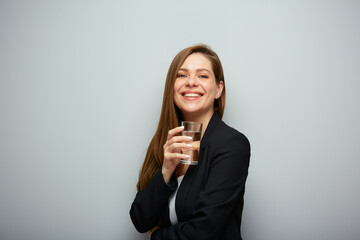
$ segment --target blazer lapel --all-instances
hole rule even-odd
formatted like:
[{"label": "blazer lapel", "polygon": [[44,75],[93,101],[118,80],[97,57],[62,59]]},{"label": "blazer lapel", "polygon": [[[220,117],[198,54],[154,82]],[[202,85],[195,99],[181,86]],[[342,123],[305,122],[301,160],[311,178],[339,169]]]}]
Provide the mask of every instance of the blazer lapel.
[{"label": "blazer lapel", "polygon": [[218,123],[221,121],[217,113],[215,111],[211,118],[205,132],[201,141],[201,143],[200,148],[203,144],[203,146],[208,143],[209,139],[211,139],[211,136],[215,129]]}]

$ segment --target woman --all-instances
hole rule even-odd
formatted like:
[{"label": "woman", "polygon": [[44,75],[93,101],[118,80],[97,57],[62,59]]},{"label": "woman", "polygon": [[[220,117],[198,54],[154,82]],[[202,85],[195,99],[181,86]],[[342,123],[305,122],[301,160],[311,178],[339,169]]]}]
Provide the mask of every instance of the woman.
[{"label": "woman", "polygon": [[[247,178],[250,154],[250,145],[246,137],[236,130],[228,126],[221,120],[225,105],[225,84],[222,66],[217,54],[205,45],[196,45],[180,51],[174,59],[168,71],[163,99],[162,109],[158,126],[155,134],[148,148],[137,185],[138,192],[131,207],[130,215],[134,225],[139,232],[148,232],[151,239],[164,239],[168,240],[177,239],[209,239],[214,240],[241,239],[240,228],[246,177]],[[198,165],[190,165],[179,164],[180,159],[187,159],[187,155],[181,153],[181,150],[190,150],[189,139],[184,136],[179,136],[183,128],[179,127],[181,120],[202,122],[203,126]]]}]

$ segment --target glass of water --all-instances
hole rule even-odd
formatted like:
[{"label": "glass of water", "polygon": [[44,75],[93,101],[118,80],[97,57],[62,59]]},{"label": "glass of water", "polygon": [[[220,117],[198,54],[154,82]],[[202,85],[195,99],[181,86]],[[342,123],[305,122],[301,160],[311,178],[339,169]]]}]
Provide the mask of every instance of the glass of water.
[{"label": "glass of water", "polygon": [[188,143],[193,146],[192,147],[191,149],[187,150],[183,150],[182,153],[187,155],[191,157],[185,160],[181,159],[180,162],[183,164],[196,165],[198,164],[199,152],[200,143],[202,128],[202,123],[196,122],[186,121],[182,121],[180,126],[184,126],[184,130],[180,134],[184,136],[188,136],[192,137],[192,142]]}]

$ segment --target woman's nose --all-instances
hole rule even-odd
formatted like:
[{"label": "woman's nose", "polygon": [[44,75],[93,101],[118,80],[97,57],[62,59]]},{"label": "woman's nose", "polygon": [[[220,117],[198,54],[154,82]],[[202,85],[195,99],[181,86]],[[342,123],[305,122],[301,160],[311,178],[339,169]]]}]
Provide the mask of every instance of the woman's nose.
[{"label": "woman's nose", "polygon": [[197,76],[189,76],[187,79],[186,85],[189,87],[193,87],[198,85],[198,81],[196,77]]}]

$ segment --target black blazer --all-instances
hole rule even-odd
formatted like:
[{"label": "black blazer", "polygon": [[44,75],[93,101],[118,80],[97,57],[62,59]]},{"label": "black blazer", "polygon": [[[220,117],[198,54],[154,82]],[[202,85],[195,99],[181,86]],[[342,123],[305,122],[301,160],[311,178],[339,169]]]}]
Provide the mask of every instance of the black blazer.
[{"label": "black blazer", "polygon": [[247,178],[250,155],[250,145],[248,140],[243,134],[228,126],[214,113],[201,140],[198,165],[190,165],[180,185],[176,198],[175,207],[179,223],[172,225],[169,218],[168,200],[177,188],[177,181],[174,173],[168,185],[165,183],[160,169],[143,191],[138,192],[130,209],[131,220],[138,231],[143,233],[149,231],[161,221],[163,226],[151,235],[152,240],[161,239],[167,240],[182,239],[236,240],[241,239],[240,229],[246,178]]}]

